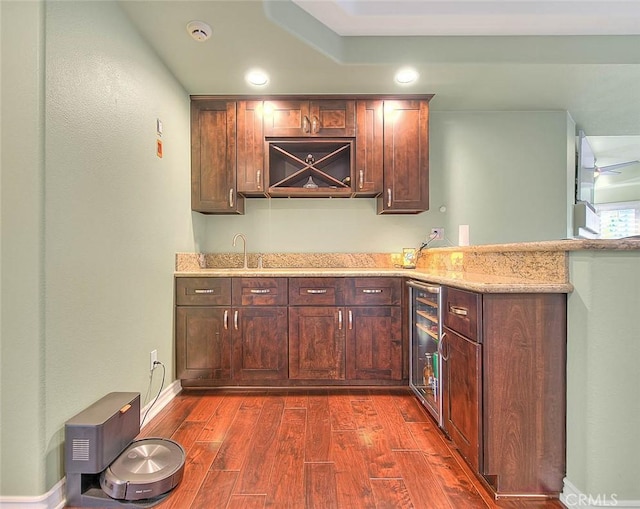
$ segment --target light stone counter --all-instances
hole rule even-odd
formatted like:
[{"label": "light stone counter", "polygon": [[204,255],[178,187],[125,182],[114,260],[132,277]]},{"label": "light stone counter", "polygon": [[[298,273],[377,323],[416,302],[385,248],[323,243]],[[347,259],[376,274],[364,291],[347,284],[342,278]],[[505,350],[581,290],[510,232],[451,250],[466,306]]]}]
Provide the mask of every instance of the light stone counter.
[{"label": "light stone counter", "polygon": [[[404,269],[401,265],[401,254],[395,253],[248,253],[248,269],[242,269],[243,261],[241,253],[177,253],[175,277],[261,277],[311,277],[334,276],[338,277],[379,276],[404,277],[486,293],[569,293],[574,289],[569,281],[569,253],[573,251],[635,251],[640,257],[640,239],[622,239],[618,240],[568,240],[425,249],[419,256],[416,269]],[[263,268],[257,270],[258,256],[263,258]]]}]

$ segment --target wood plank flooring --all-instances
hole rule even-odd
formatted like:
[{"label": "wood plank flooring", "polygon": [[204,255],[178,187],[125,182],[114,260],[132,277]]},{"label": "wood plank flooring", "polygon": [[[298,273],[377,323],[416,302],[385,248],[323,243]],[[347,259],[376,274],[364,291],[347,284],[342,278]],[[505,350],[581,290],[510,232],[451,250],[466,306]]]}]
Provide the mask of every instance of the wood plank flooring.
[{"label": "wood plank flooring", "polygon": [[346,509],[370,508],[385,509],[438,509],[493,508],[555,509],[564,507],[559,501],[493,501],[459,455],[411,394],[404,390],[349,389],[261,392],[184,391],[173,400],[143,429],[142,436],[170,437],[182,444],[187,452],[184,479],[165,501],[155,506],[160,509],[251,509],[255,508]]}]

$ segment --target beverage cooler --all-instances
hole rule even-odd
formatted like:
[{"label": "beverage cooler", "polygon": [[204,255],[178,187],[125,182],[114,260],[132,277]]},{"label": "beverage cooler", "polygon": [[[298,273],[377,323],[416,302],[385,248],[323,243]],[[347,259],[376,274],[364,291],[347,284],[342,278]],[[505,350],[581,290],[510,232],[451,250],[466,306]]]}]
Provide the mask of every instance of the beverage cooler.
[{"label": "beverage cooler", "polygon": [[407,282],[410,296],[409,303],[409,331],[410,335],[409,364],[409,381],[410,387],[425,407],[433,416],[440,426],[442,426],[442,413],[440,347],[442,334],[441,305],[442,287],[412,280]]}]

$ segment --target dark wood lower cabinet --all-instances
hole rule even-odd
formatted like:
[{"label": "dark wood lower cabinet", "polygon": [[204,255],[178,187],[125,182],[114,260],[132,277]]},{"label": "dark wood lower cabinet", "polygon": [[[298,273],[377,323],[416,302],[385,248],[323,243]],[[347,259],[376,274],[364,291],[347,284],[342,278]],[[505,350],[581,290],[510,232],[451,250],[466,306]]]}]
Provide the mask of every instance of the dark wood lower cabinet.
[{"label": "dark wood lower cabinet", "polygon": [[215,307],[178,306],[176,313],[176,377],[180,379],[207,379],[219,381],[231,379],[231,332],[225,322],[228,318],[229,308]]},{"label": "dark wood lower cabinet", "polygon": [[498,497],[518,497],[523,496],[558,497],[563,488],[563,478],[565,474],[566,342],[566,294],[482,294],[447,288],[443,305],[445,332],[442,344],[444,421],[445,431],[476,473]]},{"label": "dark wood lower cabinet", "polygon": [[299,307],[289,307],[289,378],[294,379],[319,380],[345,380],[345,336],[346,328],[343,308],[328,306],[317,306]]},{"label": "dark wood lower cabinet", "polygon": [[377,307],[351,307],[346,310],[347,318],[346,357],[347,379],[362,380],[402,380],[402,363],[403,357],[401,308],[397,306],[381,306]]},{"label": "dark wood lower cabinet", "polygon": [[444,392],[443,409],[446,430],[462,454],[474,469],[478,470],[480,459],[480,449],[479,449],[481,430],[480,412],[481,406],[481,372],[482,352],[480,344],[474,342],[456,333],[450,329],[445,328],[445,355],[447,359],[443,367],[444,386],[448,389]]},{"label": "dark wood lower cabinet", "polygon": [[249,381],[286,380],[288,375],[287,336],[287,307],[244,307],[234,311],[234,326],[232,338],[232,365],[233,377],[235,381]]}]

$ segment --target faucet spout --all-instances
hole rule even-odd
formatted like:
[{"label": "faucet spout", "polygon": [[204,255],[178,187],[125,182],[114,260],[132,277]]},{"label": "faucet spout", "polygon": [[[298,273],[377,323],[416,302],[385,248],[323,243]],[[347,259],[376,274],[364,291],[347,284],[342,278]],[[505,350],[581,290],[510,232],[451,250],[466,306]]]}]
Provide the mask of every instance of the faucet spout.
[{"label": "faucet spout", "polygon": [[234,236],[232,244],[234,248],[236,246],[236,242],[238,238],[242,239],[243,243],[243,254],[244,260],[243,267],[244,269],[248,269],[247,257],[246,240],[245,236],[243,234],[239,233]]}]

